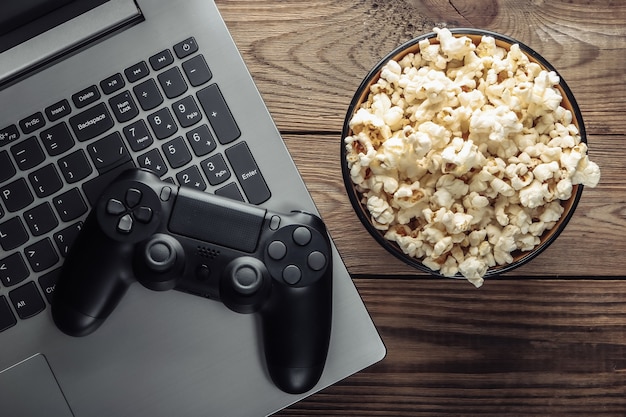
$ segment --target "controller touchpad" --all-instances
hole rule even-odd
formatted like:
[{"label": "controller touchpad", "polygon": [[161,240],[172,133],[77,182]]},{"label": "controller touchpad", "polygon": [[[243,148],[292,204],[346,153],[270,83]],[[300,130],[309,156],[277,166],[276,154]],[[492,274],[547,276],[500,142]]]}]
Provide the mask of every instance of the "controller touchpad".
[{"label": "controller touchpad", "polygon": [[258,207],[237,205],[226,198],[220,199],[218,205],[214,196],[206,195],[206,200],[202,199],[200,193],[189,193],[185,188],[181,187],[174,205],[169,223],[169,230],[174,233],[249,253],[254,252],[257,246],[266,211]]}]

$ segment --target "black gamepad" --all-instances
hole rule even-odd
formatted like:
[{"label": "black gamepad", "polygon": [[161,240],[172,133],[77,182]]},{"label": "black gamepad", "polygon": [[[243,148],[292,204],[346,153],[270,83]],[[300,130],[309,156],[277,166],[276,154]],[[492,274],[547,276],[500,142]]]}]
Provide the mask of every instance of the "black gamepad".
[{"label": "black gamepad", "polygon": [[123,173],[105,189],[68,254],[56,287],[52,307],[53,318],[58,328],[70,336],[85,336],[96,330],[110,314],[133,282],[138,281],[147,288],[157,291],[175,289],[221,301],[234,312],[260,314],[267,368],[274,383],[286,393],[302,393],[308,391],[318,382],[325,364],[330,339],[332,299],[332,263],[330,242],[323,222],[317,216],[303,212],[275,213],[263,208],[164,182],[150,171],[134,169]]}]

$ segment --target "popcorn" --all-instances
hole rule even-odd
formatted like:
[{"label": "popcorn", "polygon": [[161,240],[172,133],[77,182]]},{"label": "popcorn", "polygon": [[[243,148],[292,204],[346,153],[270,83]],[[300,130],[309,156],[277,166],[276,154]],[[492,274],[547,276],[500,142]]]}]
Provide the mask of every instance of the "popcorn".
[{"label": "popcorn", "polygon": [[438,43],[420,40],[418,52],[407,54],[398,61],[390,61],[382,68],[379,80],[370,87],[370,94],[348,123],[353,133],[344,139],[350,176],[371,216],[372,224],[410,256],[421,260],[423,265],[446,276],[462,275],[478,288],[484,283],[483,278],[489,268],[511,263],[518,252],[533,250],[541,241],[542,234],[555,226],[565,210],[560,201],[570,199],[575,184],[595,187],[600,179],[600,168],[587,156],[587,146],[582,141],[571,112],[562,106],[563,97],[556,87],[560,81],[557,74],[531,62],[518,45],[511,45],[508,51],[496,45],[494,37],[484,36],[476,46],[468,36],[455,37],[448,29],[435,28]]}]

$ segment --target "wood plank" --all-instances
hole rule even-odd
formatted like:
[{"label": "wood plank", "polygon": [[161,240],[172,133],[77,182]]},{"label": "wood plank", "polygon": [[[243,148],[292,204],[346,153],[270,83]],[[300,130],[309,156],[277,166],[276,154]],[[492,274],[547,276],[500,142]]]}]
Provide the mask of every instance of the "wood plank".
[{"label": "wood plank", "polygon": [[478,7],[474,1],[460,0],[445,2],[434,0],[363,0],[355,2],[337,2],[329,0],[304,1],[292,0],[277,2],[269,0],[217,0],[217,4],[278,126],[281,131],[340,131],[349,102],[362,79],[376,62],[397,46],[414,37],[431,31],[433,26],[474,27],[492,30],[511,36],[535,49],[555,66],[572,89],[582,110],[590,135],[618,134],[623,137],[626,108],[626,30],[626,2],[604,0],[597,2],[590,8],[586,0],[557,1],[529,0],[482,1]]},{"label": "wood plank", "polygon": [[518,415],[621,416],[626,408],[626,310],[622,307],[626,294],[626,281],[563,281],[545,280],[499,281],[477,290],[453,281],[422,280],[407,286],[407,281],[395,280],[357,279],[356,284],[386,345],[388,353],[383,361],[277,414],[281,416],[418,416],[441,415],[488,416]]},{"label": "wood plank", "polygon": [[[602,178],[597,188],[584,188],[582,199],[572,219],[562,234],[550,247],[531,262],[507,275],[533,275],[566,276],[595,275],[618,276],[626,275],[626,199],[626,186],[623,180],[626,148],[614,149],[615,136],[596,136],[592,147],[592,158],[601,166]],[[351,274],[423,275],[390,255],[369,235],[354,213],[345,191],[341,175],[340,146],[340,137],[336,135],[287,135],[283,137],[312,195]],[[563,263],[563,257],[567,257],[568,261]]]}]

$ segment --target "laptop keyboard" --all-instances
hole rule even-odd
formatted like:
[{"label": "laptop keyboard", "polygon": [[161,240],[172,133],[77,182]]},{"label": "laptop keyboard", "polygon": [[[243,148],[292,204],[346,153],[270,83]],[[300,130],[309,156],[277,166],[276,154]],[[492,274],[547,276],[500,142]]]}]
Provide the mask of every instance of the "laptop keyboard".
[{"label": "laptop keyboard", "polygon": [[148,168],[164,180],[255,204],[266,202],[271,193],[238,127],[237,123],[194,38],[190,37],[129,67],[55,102],[33,111],[31,115],[0,129],[0,280],[0,313],[0,332],[44,311],[50,302],[62,263],[88,212],[106,185],[124,170],[134,167]]}]

